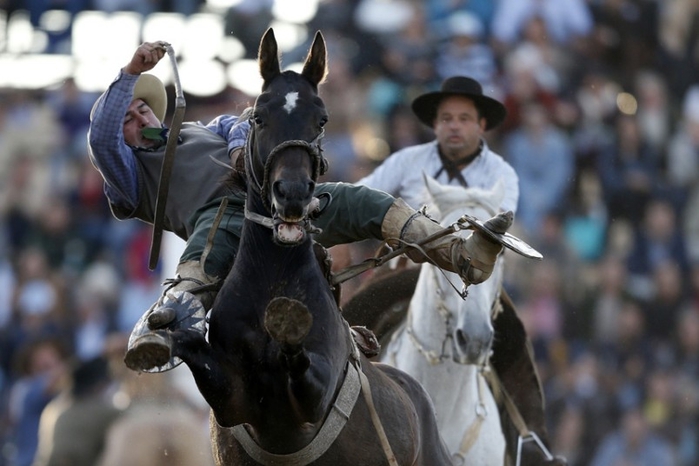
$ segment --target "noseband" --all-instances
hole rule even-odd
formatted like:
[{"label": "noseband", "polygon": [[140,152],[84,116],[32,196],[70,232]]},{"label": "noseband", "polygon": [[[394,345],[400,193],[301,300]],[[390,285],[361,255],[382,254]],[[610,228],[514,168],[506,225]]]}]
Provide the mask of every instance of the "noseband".
[{"label": "noseband", "polygon": [[254,122],[251,121],[252,128],[248,135],[245,148],[245,162],[246,170],[250,175],[254,183],[254,188],[260,195],[265,208],[271,212],[271,206],[269,202],[269,174],[273,162],[278,154],[284,150],[293,147],[303,148],[310,155],[312,163],[312,173],[311,178],[314,182],[327,171],[328,165],[327,160],[322,155],[321,141],[324,135],[324,130],[321,130],[319,134],[310,142],[302,140],[291,140],[283,141],[272,149],[269,154],[264,165],[263,179],[261,184],[252,164],[253,156],[252,149],[255,135]]}]

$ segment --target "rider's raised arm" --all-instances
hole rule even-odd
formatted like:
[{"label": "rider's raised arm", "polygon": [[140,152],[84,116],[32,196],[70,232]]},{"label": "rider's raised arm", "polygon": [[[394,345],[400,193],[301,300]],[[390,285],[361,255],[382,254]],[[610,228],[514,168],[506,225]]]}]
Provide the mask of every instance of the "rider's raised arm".
[{"label": "rider's raised arm", "polygon": [[133,151],[126,143],[124,138],[123,127],[124,118],[133,96],[134,87],[139,76],[130,74],[120,71],[116,79],[98,99],[93,108],[88,133],[88,152],[91,162],[102,175],[105,185],[105,193],[111,203],[133,209],[138,203],[138,181],[135,157]]}]

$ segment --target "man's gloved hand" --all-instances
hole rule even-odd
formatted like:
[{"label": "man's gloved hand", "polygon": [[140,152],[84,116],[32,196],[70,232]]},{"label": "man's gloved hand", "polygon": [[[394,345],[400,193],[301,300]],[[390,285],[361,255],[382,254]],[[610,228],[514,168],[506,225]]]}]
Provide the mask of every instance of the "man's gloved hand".
[{"label": "man's gloved hand", "polygon": [[[460,257],[457,258],[457,263],[460,269],[459,274],[467,284],[478,284],[488,279],[492,273],[498,255],[502,250],[502,245],[490,239],[484,234],[476,230],[458,246],[456,252]],[[487,221],[485,225],[488,229],[501,234],[506,232],[512,224],[514,216],[512,212],[507,212],[501,213]],[[470,257],[470,265],[468,260]]]},{"label": "man's gloved hand", "polygon": [[[422,246],[422,250],[414,249],[405,254],[416,263],[425,262],[429,259],[442,269],[459,274],[466,284],[479,284],[491,276],[498,255],[502,250],[502,245],[491,240],[482,233],[475,231],[467,238],[462,238],[454,234],[447,235]],[[415,243],[443,229],[441,225],[420,212],[415,211],[401,199],[397,199],[389,209],[382,223],[382,235],[389,245],[395,248],[407,243]],[[487,227],[499,233],[504,233],[513,224],[513,212],[500,213],[485,223]]]}]

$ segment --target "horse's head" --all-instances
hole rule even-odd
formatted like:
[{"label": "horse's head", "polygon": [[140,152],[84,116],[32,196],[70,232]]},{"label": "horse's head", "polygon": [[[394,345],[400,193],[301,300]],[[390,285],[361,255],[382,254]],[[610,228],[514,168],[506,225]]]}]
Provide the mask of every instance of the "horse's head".
[{"label": "horse's head", "polygon": [[[462,299],[442,274],[437,274],[438,294],[444,302],[444,308],[451,313],[451,319],[454,323],[452,336],[453,346],[452,356],[455,362],[463,364],[483,364],[489,356],[494,334],[492,322],[494,307],[499,301],[499,292],[503,277],[503,260],[502,255],[498,260],[490,278],[481,284],[469,286],[466,298]],[[464,188],[460,186],[444,185],[425,175],[427,190],[442,225],[447,226],[452,224],[466,213],[482,221],[486,221],[497,213],[504,194],[504,185],[500,182],[490,191],[474,188]],[[449,279],[453,281],[456,276],[450,274]]]},{"label": "horse's head", "polygon": [[269,29],[263,37],[259,49],[259,67],[263,80],[262,91],[256,100],[251,116],[251,130],[246,151],[246,165],[248,184],[261,197],[262,205],[267,212],[257,212],[272,216],[276,241],[283,244],[298,244],[304,240],[309,226],[308,215],[318,203],[312,202],[316,180],[324,173],[327,164],[322,155],[320,143],[323,135],[323,129],[328,117],[324,104],[318,94],[318,85],[326,76],[326,47],[322,34],[317,32],[301,72],[281,71],[278,49],[273,30]]}]

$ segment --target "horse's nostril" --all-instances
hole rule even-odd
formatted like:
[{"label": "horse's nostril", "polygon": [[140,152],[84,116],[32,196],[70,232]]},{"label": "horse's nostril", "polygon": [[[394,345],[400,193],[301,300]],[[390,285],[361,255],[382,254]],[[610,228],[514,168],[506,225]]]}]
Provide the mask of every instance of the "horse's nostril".
[{"label": "horse's nostril", "polygon": [[455,334],[456,340],[458,345],[462,347],[466,345],[467,341],[463,331],[460,329],[456,329]]},{"label": "horse's nostril", "polygon": [[273,184],[273,189],[274,195],[278,198],[285,198],[286,196],[286,191],[284,187],[284,183],[281,181],[275,181]]}]

